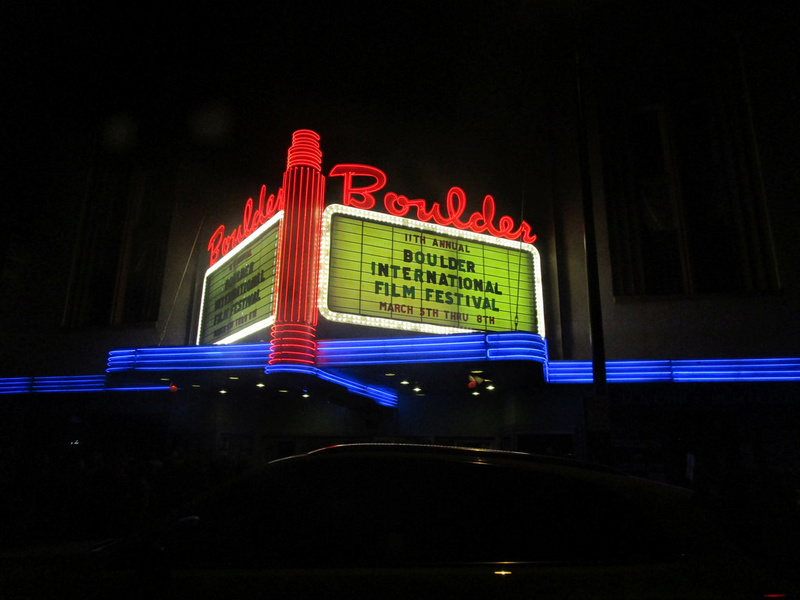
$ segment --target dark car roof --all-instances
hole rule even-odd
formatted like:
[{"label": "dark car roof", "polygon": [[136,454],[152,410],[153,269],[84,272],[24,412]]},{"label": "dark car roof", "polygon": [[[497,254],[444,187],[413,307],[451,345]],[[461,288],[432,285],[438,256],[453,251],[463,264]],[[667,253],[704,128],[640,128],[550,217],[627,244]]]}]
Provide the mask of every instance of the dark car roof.
[{"label": "dark car roof", "polygon": [[478,462],[517,467],[548,466],[556,466],[626,476],[623,472],[608,466],[566,458],[532,454],[523,452],[470,447],[403,443],[350,443],[319,448],[303,454],[277,459],[273,463],[290,460],[317,460],[331,457],[344,458],[397,458],[401,457],[422,459],[434,461]]},{"label": "dark car roof", "polygon": [[482,465],[493,466],[507,472],[509,477],[537,480],[544,475],[549,478],[557,477],[563,481],[583,482],[597,489],[611,490],[616,495],[634,499],[637,504],[649,505],[654,502],[663,506],[665,498],[682,504],[695,494],[689,489],[631,475],[607,466],[566,458],[538,455],[513,451],[451,446],[398,443],[355,443],[324,447],[301,454],[273,461],[270,466],[313,465],[323,466],[328,463],[349,471],[358,464],[371,463],[373,469],[377,467],[376,463],[384,464],[393,472],[402,464],[414,463],[420,467],[424,465],[447,476],[456,465]]}]

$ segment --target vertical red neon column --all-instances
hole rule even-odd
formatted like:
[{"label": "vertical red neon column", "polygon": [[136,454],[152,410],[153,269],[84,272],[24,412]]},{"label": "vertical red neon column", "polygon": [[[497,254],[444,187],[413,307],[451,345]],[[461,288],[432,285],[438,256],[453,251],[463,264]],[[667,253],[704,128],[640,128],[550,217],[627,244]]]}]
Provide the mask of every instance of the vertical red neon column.
[{"label": "vertical red neon column", "polygon": [[283,180],[285,214],[283,219],[279,247],[279,275],[276,316],[272,329],[272,349],[269,364],[288,363],[314,365],[316,360],[316,328],[318,317],[317,303],[318,289],[318,266],[325,179],[321,172],[322,156],[318,134],[309,130],[295,131],[288,153],[287,168]]}]

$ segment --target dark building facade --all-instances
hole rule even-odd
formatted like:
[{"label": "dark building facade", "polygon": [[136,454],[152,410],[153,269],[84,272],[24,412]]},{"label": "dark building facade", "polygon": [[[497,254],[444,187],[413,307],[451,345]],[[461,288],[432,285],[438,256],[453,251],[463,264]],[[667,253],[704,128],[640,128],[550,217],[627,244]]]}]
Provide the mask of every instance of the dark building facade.
[{"label": "dark building facade", "polygon": [[[451,121],[437,124],[431,112],[380,126],[366,118],[363,104],[342,111],[348,118],[335,119],[330,106],[314,117],[287,101],[281,126],[256,123],[233,140],[222,136],[230,105],[211,104],[193,113],[185,139],[172,130],[155,135],[111,113],[88,146],[79,146],[77,130],[57,142],[69,158],[53,164],[52,190],[76,201],[54,203],[46,220],[23,208],[4,250],[2,311],[5,438],[13,446],[83,443],[126,448],[155,456],[199,456],[253,463],[330,443],[365,440],[398,440],[508,448],[604,460],[639,474],[676,483],[714,486],[759,477],[794,478],[800,461],[796,399],[800,377],[800,278],[797,215],[798,176],[797,51],[790,8],[742,5],[720,12],[698,7],[598,1],[577,14],[551,14],[546,26],[522,3],[485,32],[493,43],[502,38],[512,59],[474,61],[475,80],[446,90]],[[279,188],[292,132],[307,126],[320,133],[323,175],[338,163],[374,164],[388,173],[391,190],[443,203],[448,185],[462,185],[475,211],[483,194],[494,194],[501,212],[532,223],[542,264],[546,357],[501,361],[484,359],[407,364],[400,361],[341,368],[354,381],[391,387],[397,399],[392,407],[318,378],[270,378],[251,364],[180,374],[178,369],[106,375],[110,352],[121,349],[190,347],[196,345],[208,241],[217,225],[237,226],[246,198]],[[36,377],[101,375],[92,392],[69,382],[75,391],[44,390]],[[319,340],[387,336],[382,330],[338,326],[320,319]],[[608,360],[604,379],[592,382],[592,357]],[[325,202],[336,202],[342,184],[329,176]],[[149,152],[136,150],[134,132],[157,141]],[[253,106],[235,96],[231,104],[244,111]],[[482,31],[472,19],[463,25],[469,33]],[[268,346],[268,336],[243,341]]]}]

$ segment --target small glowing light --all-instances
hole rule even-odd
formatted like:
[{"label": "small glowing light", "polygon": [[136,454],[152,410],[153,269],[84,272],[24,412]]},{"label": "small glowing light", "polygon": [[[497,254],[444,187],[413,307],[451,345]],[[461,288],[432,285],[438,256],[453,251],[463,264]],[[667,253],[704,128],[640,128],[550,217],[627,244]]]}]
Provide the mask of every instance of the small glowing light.
[{"label": "small glowing light", "polygon": [[302,394],[302,398],[309,398],[310,396],[310,394],[306,392]]},{"label": "small glowing light", "polygon": [[399,383],[402,385],[409,385],[410,382],[407,380],[403,380]]},{"label": "small glowing light", "polygon": [[391,377],[395,376],[395,373],[385,373],[386,378],[387,377]]},{"label": "small glowing light", "polygon": [[477,391],[473,391],[472,394],[473,396],[477,396],[480,395],[480,392],[476,390]]},{"label": "small glowing light", "polygon": [[512,574],[512,572],[510,571],[495,571],[494,574],[496,575],[503,576],[507,576]]},{"label": "small glowing light", "polygon": [[256,384],[256,387],[261,388],[265,387],[265,384],[262,382],[260,382]]},{"label": "small glowing light", "polygon": [[491,384],[490,384],[485,387],[486,390],[490,390],[490,391],[495,389],[495,386]]},{"label": "small glowing light", "polygon": [[413,389],[413,391],[418,393],[419,391],[420,393],[421,389],[419,386],[415,386]]},{"label": "small glowing light", "polygon": [[232,380],[237,380],[240,378],[236,376],[229,376],[229,379]]},{"label": "small glowing light", "polygon": [[279,389],[278,392],[281,393],[288,393],[289,390],[285,389]]},{"label": "small glowing light", "polygon": [[223,389],[220,389],[219,393],[222,394],[226,394],[228,393],[227,390]]}]

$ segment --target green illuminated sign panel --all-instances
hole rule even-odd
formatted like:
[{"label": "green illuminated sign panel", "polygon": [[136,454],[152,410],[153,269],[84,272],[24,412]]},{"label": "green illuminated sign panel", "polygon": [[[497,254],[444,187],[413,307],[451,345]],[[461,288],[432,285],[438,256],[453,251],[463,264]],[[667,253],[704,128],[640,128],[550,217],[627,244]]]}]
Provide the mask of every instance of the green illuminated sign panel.
[{"label": "green illuminated sign panel", "polygon": [[204,282],[197,343],[201,345],[231,343],[270,326],[274,320],[273,311],[279,225],[283,213],[278,213],[206,271]]},{"label": "green illuminated sign panel", "polygon": [[528,331],[544,335],[539,254],[532,245],[418,221],[333,204],[326,209],[323,224],[323,248],[320,281],[320,311],[325,317],[335,321],[432,333],[449,333],[469,331]]}]

